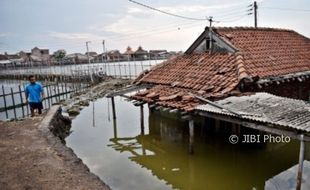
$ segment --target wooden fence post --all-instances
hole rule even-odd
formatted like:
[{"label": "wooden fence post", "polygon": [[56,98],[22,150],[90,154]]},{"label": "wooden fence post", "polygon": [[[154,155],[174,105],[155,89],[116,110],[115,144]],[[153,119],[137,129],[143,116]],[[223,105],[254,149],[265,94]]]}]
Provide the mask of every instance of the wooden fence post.
[{"label": "wooden fence post", "polygon": [[14,118],[17,119],[16,110],[15,102],[14,95],[13,88],[11,88],[11,95],[13,106],[14,110],[13,108],[14,114]]},{"label": "wooden fence post", "polygon": [[49,90],[49,85],[48,84],[46,85],[47,97],[49,108],[51,107],[50,95]]},{"label": "wooden fence post", "polygon": [[4,103],[5,111],[6,115],[6,119],[8,119],[8,114],[7,107],[6,96],[4,87],[2,84],[2,88]]},{"label": "wooden fence post", "polygon": [[24,119],[25,116],[24,109],[24,105],[22,95],[21,87],[19,84],[19,90],[20,100],[22,108],[22,115]]}]

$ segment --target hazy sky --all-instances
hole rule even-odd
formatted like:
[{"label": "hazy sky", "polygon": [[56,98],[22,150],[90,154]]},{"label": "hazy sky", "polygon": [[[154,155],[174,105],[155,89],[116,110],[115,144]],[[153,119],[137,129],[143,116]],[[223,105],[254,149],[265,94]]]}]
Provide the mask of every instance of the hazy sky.
[{"label": "hazy sky", "polygon": [[[134,50],[140,45],[145,49],[186,50],[208,23],[207,21],[195,21],[178,18],[156,12],[132,3],[127,0],[38,0],[0,0],[0,53],[6,52],[13,53],[23,50],[28,52],[35,46],[42,48],[49,48],[51,53],[59,49],[66,49],[68,53],[86,51],[85,42],[90,41],[90,51],[102,52],[102,40],[105,40],[107,49],[120,49],[123,53],[129,44]],[[209,16],[214,16],[214,20],[221,21],[214,26],[254,26],[253,15],[246,16],[248,7],[254,1],[244,0],[142,0],[137,1],[171,13],[197,18],[205,18]],[[310,0],[293,0],[289,1],[279,0],[258,1],[258,26],[292,29],[310,38]]]}]

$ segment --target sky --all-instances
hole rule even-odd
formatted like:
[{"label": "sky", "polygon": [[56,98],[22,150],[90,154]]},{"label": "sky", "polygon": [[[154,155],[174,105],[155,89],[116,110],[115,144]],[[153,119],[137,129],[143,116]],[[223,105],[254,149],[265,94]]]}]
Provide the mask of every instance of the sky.
[{"label": "sky", "polygon": [[[103,52],[103,39],[107,50],[117,49],[124,53],[128,45],[134,49],[141,45],[145,50],[156,49],[165,49],[169,51],[185,51],[200,34],[209,23],[206,18],[213,15],[213,26],[254,26],[254,15],[247,15],[249,7],[253,2],[249,0],[146,0],[135,0],[141,3],[171,13],[187,17],[203,19],[199,21],[184,19],[164,14],[138,5],[127,0],[4,0],[0,0],[0,54],[7,52],[11,54],[21,51],[30,52],[33,47],[46,48],[50,49],[50,54],[59,49],[65,49],[67,53],[86,52],[86,41],[90,41],[89,46],[90,51]],[[258,0],[258,27],[267,27],[292,29],[305,36],[310,38],[310,0]]]}]

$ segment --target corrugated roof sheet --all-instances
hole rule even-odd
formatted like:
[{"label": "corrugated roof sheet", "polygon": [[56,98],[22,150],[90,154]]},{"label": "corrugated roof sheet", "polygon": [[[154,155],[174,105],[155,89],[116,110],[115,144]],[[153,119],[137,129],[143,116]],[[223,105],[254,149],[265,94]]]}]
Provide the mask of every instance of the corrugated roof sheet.
[{"label": "corrugated roof sheet", "polygon": [[[266,93],[256,93],[256,94],[247,96],[243,96],[239,97],[233,96],[215,102],[215,103],[240,114],[242,119],[258,122],[265,123],[292,128],[308,132],[310,132],[310,104],[304,101],[280,97]],[[203,105],[198,105],[195,109],[199,111],[214,113],[222,115],[237,117],[239,117],[230,112],[213,106],[208,104]]]}]

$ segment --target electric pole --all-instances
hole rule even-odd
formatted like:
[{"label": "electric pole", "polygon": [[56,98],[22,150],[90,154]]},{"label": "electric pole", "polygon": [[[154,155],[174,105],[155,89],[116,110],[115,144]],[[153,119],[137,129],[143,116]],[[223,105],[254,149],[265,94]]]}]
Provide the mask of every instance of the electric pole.
[{"label": "electric pole", "polygon": [[87,41],[86,44],[87,53],[88,63],[90,64],[89,50],[88,43],[92,42],[91,41]]},{"label": "electric pole", "polygon": [[102,41],[103,49],[102,58],[102,62],[104,62],[104,58],[105,50],[105,40]]},{"label": "electric pole", "polygon": [[256,29],[257,27],[257,10],[258,8],[257,3],[258,2],[254,1],[254,25]]},{"label": "electric pole", "polygon": [[93,82],[92,72],[91,74],[90,70],[90,63],[89,50],[88,43],[92,42],[91,41],[87,41],[86,44],[87,53],[88,63],[88,71],[90,75],[91,82]]},{"label": "electric pole", "polygon": [[108,55],[106,55],[105,43],[105,40],[102,41],[103,47],[102,60],[102,61],[105,65],[105,74],[107,74],[107,64],[106,66],[107,62],[106,64],[106,58],[103,57]]}]

